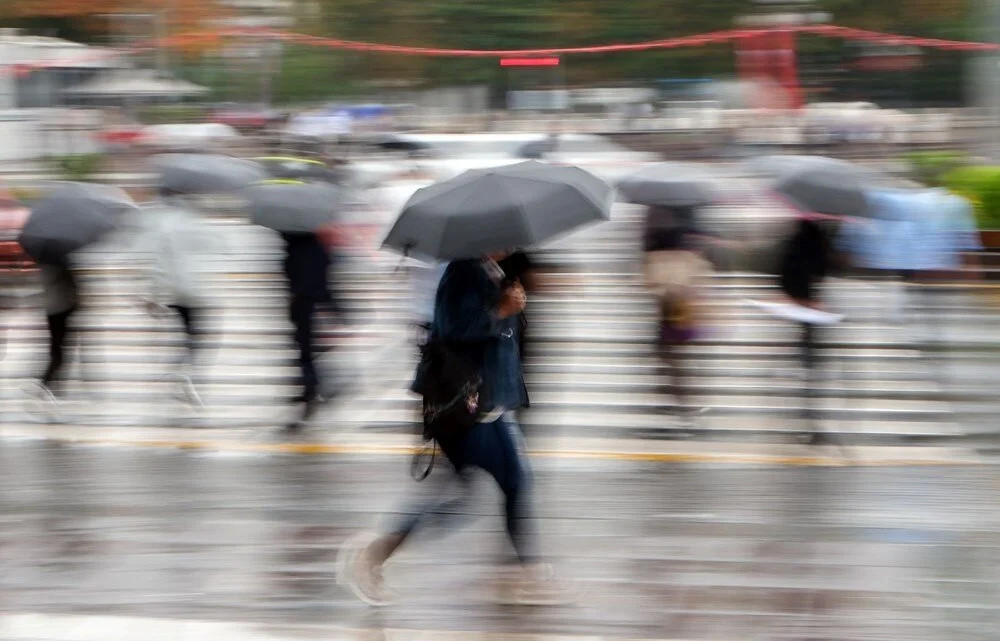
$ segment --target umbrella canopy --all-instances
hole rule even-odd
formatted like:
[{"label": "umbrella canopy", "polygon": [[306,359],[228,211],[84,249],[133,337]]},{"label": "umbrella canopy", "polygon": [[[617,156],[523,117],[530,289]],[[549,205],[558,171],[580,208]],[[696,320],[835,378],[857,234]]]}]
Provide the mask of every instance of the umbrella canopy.
[{"label": "umbrella canopy", "polygon": [[851,165],[841,168],[825,168],[807,169],[793,173],[781,179],[776,186],[776,191],[790,199],[797,207],[810,212],[837,216],[860,217],[867,217],[871,215],[867,193],[874,189],[889,189],[908,188],[909,184],[861,167]]},{"label": "umbrella canopy", "polygon": [[235,191],[262,180],[266,180],[269,176],[261,166],[251,161],[221,155],[203,154],[164,154],[154,159],[154,165],[159,169],[161,187],[183,194],[202,194]]},{"label": "umbrella canopy", "polygon": [[813,155],[767,155],[754,158],[744,163],[751,172],[764,175],[772,178],[779,179],[804,170],[811,169],[848,170],[856,169],[859,167],[847,161],[829,157]]},{"label": "umbrella canopy", "polygon": [[124,191],[107,185],[84,183],[63,183],[34,207],[19,239],[20,244],[30,256],[40,262],[63,262],[70,253],[94,242],[117,227],[123,214],[130,211],[137,211],[138,207]]},{"label": "umbrella canopy", "polygon": [[705,171],[699,168],[679,163],[657,163],[646,167],[620,181],[617,186],[619,192],[628,202],[645,205],[669,207],[698,207],[710,204],[713,199]]},{"label": "umbrella canopy", "polygon": [[469,170],[452,179],[418,190],[408,201],[384,242],[384,246],[424,257],[447,260],[477,257],[494,251],[536,245],[585,224],[607,220],[610,214],[611,188],[601,180],[578,167],[546,165],[535,160],[502,167]]},{"label": "umbrella canopy", "polygon": [[308,183],[291,180],[272,180],[246,188],[243,193],[249,200],[252,221],[256,224],[286,233],[313,233],[332,222],[342,201],[341,193],[330,185],[321,183]]}]

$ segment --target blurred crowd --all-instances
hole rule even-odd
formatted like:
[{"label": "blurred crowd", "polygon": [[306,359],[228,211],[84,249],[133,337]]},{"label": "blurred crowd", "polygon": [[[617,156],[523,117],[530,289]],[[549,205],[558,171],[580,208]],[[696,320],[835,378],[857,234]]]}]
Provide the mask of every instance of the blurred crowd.
[{"label": "blurred crowd", "polygon": [[[368,189],[397,202],[398,216],[384,236],[384,247],[401,254],[397,277],[409,279],[410,319],[421,352],[410,390],[422,400],[422,420],[417,421],[431,455],[413,468],[418,479],[427,476],[439,450],[464,488],[471,468],[486,470],[504,494],[506,522],[519,568],[506,586],[512,603],[559,603],[568,595],[541,560],[530,527],[530,477],[517,417],[530,406],[530,385],[522,366],[531,353],[531,297],[544,286],[545,274],[535,258],[547,243],[578,228],[611,220],[614,197],[644,208],[641,233],[635,240],[635,254],[641,257],[641,277],[659,315],[655,351],[660,356],[672,410],[688,427],[713,408],[694,405],[685,375],[685,347],[699,340],[708,323],[701,304],[705,286],[714,270],[755,268],[775,276],[772,294],[745,304],[799,325],[804,399],[812,400],[820,332],[845,318],[824,303],[823,282],[830,274],[851,274],[913,284],[911,291],[975,271],[974,257],[980,246],[968,202],[954,194],[909,183],[862,166],[821,157],[772,156],[755,159],[748,171],[757,177],[758,198],[783,215],[758,244],[713,220],[712,211],[726,196],[727,169],[676,163],[647,164],[610,184],[580,167],[529,160],[492,167],[482,165],[437,182],[415,165]],[[19,215],[18,247],[37,265],[48,334],[47,363],[31,392],[56,410],[77,311],[88,303],[75,274],[75,254],[125,225],[136,228],[137,249],[144,258],[144,293],[138,302],[154,319],[175,316],[186,337],[174,376],[184,398],[193,406],[203,405],[193,365],[213,341],[204,323],[215,302],[206,292],[203,257],[219,249],[197,199],[208,194],[238,194],[248,219],[281,238],[290,337],[299,374],[294,414],[282,430],[299,433],[339,391],[316,365],[319,327],[354,323],[331,276],[351,243],[352,168],[343,162],[279,155],[251,160],[208,154],[169,154],[155,158],[157,195],[141,206],[119,188],[93,183],[60,183]],[[380,569],[418,527],[456,513],[455,504],[469,493],[462,490],[458,499],[407,502],[406,516],[380,535],[359,536],[343,550],[343,577],[360,598],[375,605],[386,601]],[[559,149],[560,137],[549,135],[532,155],[544,158]],[[819,429],[807,436],[813,444],[827,440]],[[805,418],[814,418],[818,407],[805,403]]]}]

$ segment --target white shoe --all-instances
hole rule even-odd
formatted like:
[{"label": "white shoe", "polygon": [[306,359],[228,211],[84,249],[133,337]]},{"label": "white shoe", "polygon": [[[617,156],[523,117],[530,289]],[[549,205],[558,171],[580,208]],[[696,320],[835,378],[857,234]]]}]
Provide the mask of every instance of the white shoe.
[{"label": "white shoe", "polygon": [[43,382],[39,381],[35,381],[25,389],[26,393],[39,400],[55,405],[59,403],[57,398],[48,386]]},{"label": "white shoe", "polygon": [[555,579],[551,566],[547,564],[535,564],[514,569],[514,575],[501,581],[498,596],[498,603],[506,605],[539,606],[548,606],[567,605],[576,601],[575,596],[568,587]]},{"label": "white shoe", "polygon": [[40,404],[37,408],[38,412],[46,415],[47,420],[55,422],[64,422],[64,417],[62,413],[62,406],[61,402],[47,385],[40,381],[35,381],[25,387],[23,391]]},{"label": "white shoe", "polygon": [[191,406],[204,409],[205,405],[192,381],[190,377],[185,375],[181,377],[181,387],[184,397]]},{"label": "white shoe", "polygon": [[337,562],[338,583],[350,589],[358,599],[369,605],[377,607],[388,605],[391,601],[385,589],[381,562],[376,562],[371,553],[372,544],[379,540],[377,536],[369,533],[362,533],[352,537],[345,542],[338,553]]}]

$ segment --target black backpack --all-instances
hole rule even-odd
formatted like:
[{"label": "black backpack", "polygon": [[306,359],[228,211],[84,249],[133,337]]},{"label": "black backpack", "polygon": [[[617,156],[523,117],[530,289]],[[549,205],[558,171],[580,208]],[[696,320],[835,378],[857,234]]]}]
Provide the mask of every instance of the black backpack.
[{"label": "black backpack", "polygon": [[419,465],[420,453],[414,458],[412,470],[414,477],[421,480],[429,474],[433,465],[437,444],[442,443],[446,450],[449,445],[458,441],[475,425],[480,415],[482,379],[479,368],[474,361],[455,349],[446,342],[432,338],[421,346],[421,357],[411,390],[422,397],[423,423],[423,437],[433,448],[426,469],[419,471],[423,466]]}]

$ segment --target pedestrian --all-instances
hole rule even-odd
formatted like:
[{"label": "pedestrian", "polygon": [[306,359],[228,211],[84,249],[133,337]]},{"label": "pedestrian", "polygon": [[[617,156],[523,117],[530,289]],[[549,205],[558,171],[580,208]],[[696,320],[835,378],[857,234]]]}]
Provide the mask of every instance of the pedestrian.
[{"label": "pedestrian", "polygon": [[[425,425],[430,425],[438,446],[452,466],[465,498],[470,490],[470,474],[475,467],[487,472],[504,494],[506,528],[518,560],[509,579],[502,583],[501,601],[525,604],[548,604],[564,597],[551,579],[551,569],[539,560],[535,533],[530,529],[531,474],[523,450],[523,439],[513,414],[526,400],[517,343],[518,316],[527,303],[523,288],[515,283],[504,287],[504,274],[497,261],[504,257],[502,253],[480,259],[454,261],[448,266],[438,288],[430,339],[441,357],[439,374],[419,373],[413,388],[425,398]],[[375,606],[387,602],[381,569],[418,527],[456,515],[456,500],[442,501],[436,496],[430,503],[408,510],[409,514],[380,536],[361,535],[350,540],[340,552],[340,579],[362,600]],[[481,385],[463,385],[453,399],[431,404],[428,399],[441,397],[433,387],[461,370],[457,363],[467,363],[471,373],[461,378],[480,381]]]},{"label": "pedestrian", "polygon": [[328,271],[330,260],[326,248],[316,233],[289,233],[282,234],[285,243],[286,255],[283,269],[290,289],[289,316],[294,329],[293,338],[298,349],[298,361],[302,393],[293,399],[293,403],[301,406],[301,416],[286,426],[289,431],[302,428],[313,415],[319,403],[324,400],[320,394],[320,380],[314,360],[314,319],[317,308],[329,304],[332,299],[328,282]]},{"label": "pedestrian", "polygon": [[186,338],[182,372],[178,374],[182,393],[190,404],[199,407],[204,405],[192,378],[200,340],[204,334],[204,322],[208,297],[204,289],[204,257],[214,248],[211,244],[212,235],[203,225],[199,216],[182,194],[166,188],[160,188],[158,201],[145,212],[144,221],[145,244],[151,252],[151,260],[148,272],[149,292],[143,303],[152,317],[161,318],[172,311],[181,321]]},{"label": "pedestrian", "polygon": [[[834,260],[833,244],[829,233],[822,221],[833,218],[816,215],[799,215],[793,231],[783,244],[779,267],[779,286],[783,294],[795,304],[809,309],[822,310],[823,306],[820,296],[820,285],[832,269]],[[807,321],[800,323],[800,358],[805,373],[803,417],[807,422],[814,423],[816,419],[815,394],[818,378],[817,324]],[[820,444],[828,440],[824,433],[814,429],[809,438],[809,444]]]},{"label": "pedestrian", "polygon": [[72,332],[71,320],[79,306],[79,288],[69,258],[58,261],[52,260],[38,263],[43,293],[49,338],[49,357],[47,366],[38,384],[39,391],[44,400],[55,402],[56,398],[53,388],[54,383],[61,379],[65,358],[66,343]]},{"label": "pedestrian", "polygon": [[698,285],[711,271],[710,263],[702,256],[701,248],[703,233],[698,229],[694,207],[670,207],[654,206],[648,208],[644,236],[644,251],[643,269],[645,284],[655,295],[659,316],[657,349],[667,371],[669,387],[677,403],[670,410],[682,417],[687,418],[703,413],[706,409],[690,404],[683,354],[684,347],[697,337],[700,322],[697,313]]}]

